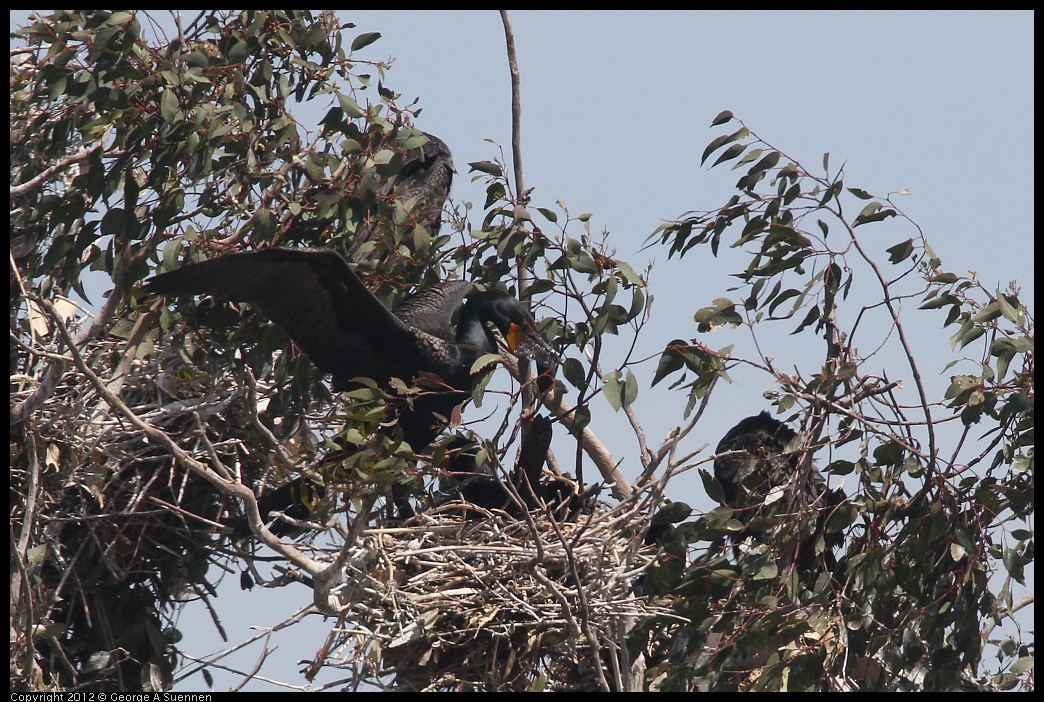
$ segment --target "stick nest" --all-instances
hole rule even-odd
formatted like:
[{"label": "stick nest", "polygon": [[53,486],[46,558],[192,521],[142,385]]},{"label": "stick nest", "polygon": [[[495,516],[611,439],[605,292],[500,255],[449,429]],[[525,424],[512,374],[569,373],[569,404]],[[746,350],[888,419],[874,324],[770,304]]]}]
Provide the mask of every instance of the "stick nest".
[{"label": "stick nest", "polygon": [[639,549],[643,538],[634,532],[635,508],[595,503],[572,521],[559,521],[548,514],[532,513],[520,519],[487,512],[484,519],[463,519],[452,504],[416,517],[402,527],[369,530],[348,573],[349,596],[336,642],[345,661],[365,658],[370,673],[399,690],[487,691],[552,690],[595,690],[615,687],[614,680],[602,678],[601,669],[614,670],[615,651],[624,645],[626,633],[641,619],[662,614],[633,594],[633,583],[653,554]]}]

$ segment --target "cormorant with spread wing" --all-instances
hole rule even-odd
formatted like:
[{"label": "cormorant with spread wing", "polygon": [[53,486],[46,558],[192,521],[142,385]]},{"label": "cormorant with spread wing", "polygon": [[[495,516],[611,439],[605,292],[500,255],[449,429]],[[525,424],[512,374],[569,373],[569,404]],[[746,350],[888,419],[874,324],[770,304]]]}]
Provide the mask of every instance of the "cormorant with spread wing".
[{"label": "cormorant with spread wing", "polygon": [[[846,499],[841,489],[829,490],[821,473],[811,465],[806,473],[802,471],[798,453],[787,452],[788,445],[798,436],[795,430],[764,412],[744,419],[726,433],[717,446],[716,453],[743,452],[732,455],[721,455],[714,461],[714,475],[724,490],[725,503],[736,510],[736,518],[747,524],[758,514],[763,514],[765,498],[776,488],[785,488],[784,497],[773,502],[782,506],[776,515],[795,514],[811,509],[818,510],[814,533],[808,538],[794,543],[798,553],[787,553],[802,573],[812,569],[817,557],[817,542],[822,536],[821,559],[829,570],[837,564],[832,551],[844,540],[841,533],[826,534],[825,530],[829,514]],[[745,531],[736,535],[733,540],[737,544],[749,534]]]},{"label": "cormorant with spread wing", "polygon": [[[472,365],[484,354],[497,352],[497,344],[489,325],[497,328],[511,351],[534,360],[540,373],[550,371],[558,357],[537,333],[533,317],[517,299],[502,292],[476,290],[473,284],[463,281],[446,281],[420,290],[391,312],[363,284],[344,258],[332,250],[270,248],[257,251],[229,254],[158,275],[145,282],[146,291],[157,294],[209,294],[224,300],[253,303],[285,331],[321,371],[332,374],[335,390],[350,390],[356,377],[369,378],[386,388],[393,377],[410,384],[425,376],[438,376],[443,388],[419,395],[399,411],[398,424],[413,451],[422,452],[445,427],[455,408],[469,400],[473,384]],[[455,329],[452,321],[459,308],[459,316]]]}]

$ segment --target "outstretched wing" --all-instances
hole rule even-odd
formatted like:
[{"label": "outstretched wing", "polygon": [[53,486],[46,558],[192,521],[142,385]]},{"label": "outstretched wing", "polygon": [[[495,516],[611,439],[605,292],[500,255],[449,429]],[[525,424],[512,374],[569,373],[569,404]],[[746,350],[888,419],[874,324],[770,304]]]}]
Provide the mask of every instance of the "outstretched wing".
[{"label": "outstretched wing", "polygon": [[354,377],[368,377],[382,384],[392,377],[408,376],[421,366],[413,331],[375,298],[338,253],[332,250],[271,248],[258,251],[230,254],[156,276],[145,282],[146,291],[157,294],[208,294],[225,300],[251,303],[259,307],[273,322],[282,327],[318,368],[333,375],[335,386],[345,388]]}]

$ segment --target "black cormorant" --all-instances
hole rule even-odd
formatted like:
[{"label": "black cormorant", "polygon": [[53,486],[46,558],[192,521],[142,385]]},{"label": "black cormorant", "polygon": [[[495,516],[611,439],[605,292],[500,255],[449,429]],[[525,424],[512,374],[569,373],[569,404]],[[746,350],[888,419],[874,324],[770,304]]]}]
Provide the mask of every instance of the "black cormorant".
[{"label": "black cormorant", "polygon": [[424,133],[428,140],[419,147],[407,151],[403,154],[401,171],[389,181],[381,194],[389,195],[402,204],[414,225],[425,227],[433,236],[440,230],[443,207],[451,188],[453,175],[456,171],[449,148],[440,138],[428,133]]},{"label": "black cormorant", "polygon": [[[416,250],[417,243],[413,233],[418,228],[425,230],[429,238],[437,237],[441,228],[443,209],[451,188],[455,168],[449,148],[440,138],[428,133],[423,133],[427,140],[420,146],[404,150],[399,157],[399,169],[382,181],[376,192],[377,201],[395,209],[381,218],[373,217],[352,236],[346,253],[351,260],[358,260],[374,255],[361,253],[364,246],[382,238],[385,243],[385,252],[381,256],[390,261],[390,255],[396,255],[398,266],[403,264],[401,252],[403,246],[412,253]],[[399,227],[388,228],[388,220],[397,222]],[[387,168],[395,168],[394,160]]]},{"label": "black cormorant", "polygon": [[[482,518],[487,510],[500,510],[518,518],[523,510],[530,511],[547,508],[559,518],[568,521],[574,518],[576,513],[585,507],[593,495],[593,491],[578,495],[572,482],[558,477],[543,478],[542,471],[553,436],[553,424],[547,416],[537,415],[532,420],[527,434],[521,445],[517,463],[507,476],[506,483],[497,478],[487,462],[477,460],[482,447],[463,437],[455,437],[441,446],[447,450],[445,465],[456,480],[455,484],[436,495],[435,507],[443,507],[452,503],[463,503],[462,508],[442,509],[471,518]],[[468,505],[474,505],[482,510],[468,509]]]},{"label": "black cormorant", "polygon": [[[735,517],[746,524],[755,516],[762,513],[762,505],[773,488],[785,487],[784,497],[775,502],[783,507],[777,515],[788,513],[794,514],[811,509],[818,511],[814,535],[796,544],[798,550],[794,561],[802,572],[811,569],[816,560],[816,543],[820,535],[824,540],[822,555],[823,563],[831,570],[836,563],[832,552],[843,540],[842,533],[824,534],[829,514],[845,500],[844,492],[839,489],[829,490],[821,473],[812,466],[806,473],[800,470],[798,453],[787,453],[787,447],[797,436],[795,430],[764,412],[744,419],[726,433],[717,446],[716,454],[741,451],[745,454],[719,456],[714,463],[714,474],[724,491],[725,504],[736,510]],[[742,532],[733,538],[736,544],[746,538],[747,532]]]},{"label": "black cormorant", "polygon": [[352,389],[354,378],[369,378],[386,388],[394,377],[412,385],[421,377],[440,386],[402,405],[397,418],[404,439],[414,452],[422,452],[446,426],[455,408],[470,400],[473,385],[472,366],[483,354],[498,352],[490,324],[500,332],[511,351],[534,360],[541,375],[552,370],[558,358],[537,332],[533,317],[517,299],[503,292],[477,291],[469,281],[446,281],[420,290],[391,312],[372,295],[341,255],[332,250],[270,248],[257,251],[229,254],[158,275],[145,282],[146,291],[157,294],[208,294],[224,300],[253,303],[285,331],[319,369],[332,375],[335,390]]}]

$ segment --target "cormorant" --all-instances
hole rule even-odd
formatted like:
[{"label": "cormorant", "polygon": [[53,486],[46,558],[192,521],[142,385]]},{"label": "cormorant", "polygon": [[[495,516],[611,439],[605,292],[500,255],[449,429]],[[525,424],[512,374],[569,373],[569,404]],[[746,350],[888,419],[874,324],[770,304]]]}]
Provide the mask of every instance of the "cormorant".
[{"label": "cormorant", "polygon": [[586,504],[591,494],[577,495],[569,481],[555,478],[542,480],[542,470],[553,435],[552,422],[547,416],[537,415],[532,420],[529,431],[521,445],[517,464],[507,477],[507,484],[497,479],[487,462],[479,463],[478,456],[481,448],[463,437],[454,437],[442,446],[448,450],[445,463],[457,479],[456,484],[436,495],[435,508],[457,502],[473,505],[482,510],[463,509],[452,510],[469,518],[482,518],[485,510],[501,510],[515,517],[521,516],[523,507],[527,512],[541,509],[545,506],[556,512],[564,505],[566,509],[557,515],[566,520],[572,519]]},{"label": "cormorant", "polygon": [[398,213],[392,217],[399,222],[400,213],[406,215],[399,224],[407,230],[394,232],[387,227],[385,222],[373,218],[354,235],[347,251],[348,258],[359,261],[361,247],[379,238],[384,239],[389,253],[398,252],[401,243],[411,252],[415,250],[416,244],[412,231],[419,227],[425,229],[430,238],[437,236],[441,228],[443,209],[451,188],[455,168],[449,148],[441,139],[424,131],[427,141],[420,146],[402,151],[400,169],[386,178],[376,192],[378,202],[392,203]]},{"label": "cormorant", "polygon": [[[258,251],[235,253],[194,264],[148,279],[144,289],[154,294],[209,294],[224,300],[253,303],[285,331],[319,369],[332,375],[335,390],[351,390],[354,378],[369,378],[386,388],[394,377],[412,385],[420,378],[436,382],[440,387],[419,395],[399,409],[398,424],[413,452],[422,452],[446,426],[455,408],[470,400],[473,385],[472,366],[483,354],[498,352],[490,324],[498,329],[511,351],[534,360],[541,375],[555,367],[558,356],[537,333],[533,317],[517,299],[502,292],[478,291],[467,281],[446,281],[420,290],[391,312],[367,289],[345,260],[334,250],[269,248]],[[459,317],[455,329],[452,320],[459,309]]]},{"label": "cormorant", "polygon": [[[814,535],[797,544],[798,551],[793,560],[802,572],[807,572],[815,564],[818,535],[824,538],[823,562],[830,570],[837,564],[832,551],[844,540],[841,533],[825,534],[826,523],[832,511],[844,501],[846,495],[839,489],[829,490],[821,473],[813,467],[806,474],[799,470],[799,454],[785,452],[788,446],[798,435],[793,429],[764,412],[744,419],[726,433],[717,446],[716,454],[743,450],[747,455],[718,456],[714,463],[714,475],[724,490],[725,504],[736,510],[735,517],[748,524],[755,515],[762,513],[764,500],[773,488],[786,487],[784,497],[777,502],[783,507],[778,514],[797,513],[811,509],[818,511]],[[733,543],[741,542],[748,535],[745,530],[734,537]]]},{"label": "cormorant", "polygon": [[381,194],[389,195],[402,203],[415,225],[425,227],[433,236],[440,230],[444,203],[449,193],[455,168],[449,148],[441,139],[425,131],[428,141],[416,148],[406,151],[402,158],[402,170],[382,189]]}]

